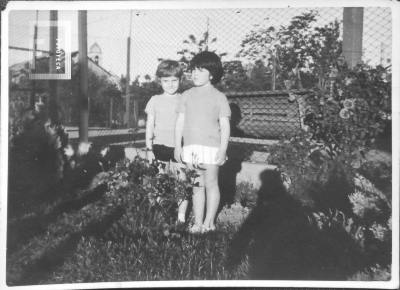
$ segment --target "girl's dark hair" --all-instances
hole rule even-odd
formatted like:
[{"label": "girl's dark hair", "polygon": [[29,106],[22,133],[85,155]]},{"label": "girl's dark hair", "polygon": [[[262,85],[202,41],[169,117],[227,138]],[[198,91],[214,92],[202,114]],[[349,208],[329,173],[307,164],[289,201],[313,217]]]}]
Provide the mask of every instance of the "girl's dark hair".
[{"label": "girl's dark hair", "polygon": [[221,60],[219,56],[213,52],[205,51],[203,51],[194,56],[192,60],[190,62],[189,67],[190,71],[191,71],[196,68],[200,68],[207,69],[210,73],[211,76],[212,74],[211,84],[215,85],[215,84],[219,83],[222,78],[224,74],[224,72]]},{"label": "girl's dark hair", "polygon": [[156,75],[158,79],[162,78],[163,77],[169,77],[173,76],[176,77],[181,78],[183,74],[183,71],[181,67],[177,61],[171,60],[163,60],[158,66],[157,68]]}]

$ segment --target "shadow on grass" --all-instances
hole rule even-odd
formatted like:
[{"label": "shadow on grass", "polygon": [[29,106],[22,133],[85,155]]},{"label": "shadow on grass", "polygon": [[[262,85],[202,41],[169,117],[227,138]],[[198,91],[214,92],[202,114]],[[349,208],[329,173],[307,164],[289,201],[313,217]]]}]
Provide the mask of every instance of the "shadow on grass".
[{"label": "shadow on grass", "polygon": [[238,231],[234,236],[228,252],[227,266],[233,269],[238,265],[247,254],[249,258],[249,279],[262,280],[344,280],[364,267],[361,253],[349,234],[340,227],[331,227],[321,230],[310,222],[307,209],[297,200],[286,192],[281,181],[279,171],[267,170],[260,174],[262,184],[258,194],[257,206],[251,212]]},{"label": "shadow on grass", "polygon": [[230,205],[234,203],[235,196],[236,192],[236,179],[237,175],[242,169],[242,165],[243,160],[235,158],[230,158],[221,166],[219,174],[219,185],[221,197],[220,204],[218,213],[225,205]]},{"label": "shadow on grass", "polygon": [[316,209],[320,211],[327,212],[331,209],[336,209],[342,212],[345,216],[349,218],[355,216],[352,209],[352,205],[350,202],[349,195],[354,193],[354,187],[352,183],[346,178],[346,174],[342,168],[333,168],[330,173],[328,179],[325,184],[323,184],[316,182],[312,182],[309,186],[307,193],[312,199],[314,201]]},{"label": "shadow on grass", "polygon": [[10,255],[23,245],[28,242],[30,238],[44,233],[49,225],[55,222],[60,215],[78,210],[89,204],[93,203],[101,199],[107,188],[107,184],[101,184],[93,190],[81,197],[76,199],[66,201],[54,207],[52,211],[47,214],[24,219],[20,219],[11,224],[8,225],[7,236],[7,254]]},{"label": "shadow on grass", "polygon": [[53,248],[47,252],[40,258],[32,263],[27,265],[24,269],[20,279],[16,284],[20,286],[25,285],[34,285],[38,284],[49,275],[53,272],[55,268],[60,266],[64,263],[65,259],[75,251],[79,242],[83,237],[86,238],[92,237],[99,238],[104,238],[106,233],[115,222],[122,218],[125,213],[125,209],[123,207],[119,206],[106,216],[101,219],[101,220],[90,222],[82,231],[71,234],[65,241],[55,248]]}]

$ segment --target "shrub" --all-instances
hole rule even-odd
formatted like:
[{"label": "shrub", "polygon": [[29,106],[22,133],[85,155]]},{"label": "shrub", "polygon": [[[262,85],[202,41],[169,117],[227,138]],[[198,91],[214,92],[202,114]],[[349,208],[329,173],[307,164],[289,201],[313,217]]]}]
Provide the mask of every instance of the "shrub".
[{"label": "shrub", "polygon": [[9,213],[14,214],[20,209],[27,206],[34,206],[50,197],[48,192],[57,185],[63,176],[68,161],[64,151],[68,142],[68,138],[63,126],[50,123],[45,116],[45,112],[39,110],[37,111],[26,111],[19,119],[15,118],[10,128],[9,157],[9,184],[8,195]]},{"label": "shrub", "polygon": [[[317,184],[324,187],[333,175],[340,174],[349,185],[353,185],[353,179],[360,168],[367,160],[368,153],[375,147],[374,143],[383,131],[387,123],[391,118],[391,84],[390,75],[385,68],[380,66],[373,68],[363,63],[359,63],[354,69],[347,69],[347,64],[338,58],[331,62],[331,70],[329,74],[321,76],[322,80],[304,102],[303,109],[299,114],[305,118],[300,120],[306,125],[305,130],[294,136],[283,136],[279,144],[269,146],[270,155],[268,161],[272,164],[279,166],[281,170],[289,175],[292,180],[291,192],[306,200],[310,199],[308,192],[311,186]],[[292,98],[299,102],[301,98],[290,94]],[[364,170],[369,168],[364,165]]]},{"label": "shrub", "polygon": [[352,238],[356,246],[353,250],[360,253],[359,263],[365,270],[359,271],[347,279],[352,280],[364,281],[372,280],[389,281],[391,276],[392,234],[391,222],[392,218],[391,213],[391,202],[378,190],[374,186],[368,185],[350,195],[350,200],[354,214],[354,218],[346,218],[344,214],[339,211],[334,212],[330,211],[326,214],[321,212],[312,214],[317,227],[322,231],[332,228],[337,228],[346,231]]},{"label": "shrub", "polygon": [[111,172],[108,184],[109,188],[109,194],[113,195],[117,195],[129,192],[134,193],[135,204],[146,205],[149,211],[160,211],[166,223],[172,223],[173,219],[177,216],[177,209],[180,203],[190,195],[194,186],[200,186],[196,179],[198,177],[197,170],[203,170],[199,167],[192,170],[180,169],[186,174],[186,180],[179,179],[177,174],[173,172],[163,173],[158,173],[159,166],[166,166],[155,159],[151,165],[147,160],[137,155],[133,161],[125,159],[117,163],[114,172]]},{"label": "shrub", "polygon": [[[373,68],[361,62],[353,70],[347,69],[347,65],[338,58],[332,62],[330,74],[321,76],[322,81],[305,100],[301,113],[303,125],[307,126],[304,131],[292,136],[284,136],[278,144],[269,146],[270,153],[269,162],[278,166],[280,170],[290,176],[292,182],[289,190],[292,196],[302,201],[303,205],[311,206],[314,212],[313,219],[321,232],[335,230],[348,232],[355,243],[352,250],[359,258],[358,264],[354,269],[361,267],[368,270],[354,275],[349,279],[385,279],[391,275],[387,271],[391,265],[391,231],[390,227],[391,205],[390,191],[384,194],[358,175],[361,173],[375,182],[381,182],[380,187],[386,190],[391,180],[391,169],[390,154],[380,156],[371,149],[376,149],[376,139],[380,138],[391,117],[391,85],[390,74],[382,67]],[[290,100],[301,101],[298,97],[291,95]]]}]

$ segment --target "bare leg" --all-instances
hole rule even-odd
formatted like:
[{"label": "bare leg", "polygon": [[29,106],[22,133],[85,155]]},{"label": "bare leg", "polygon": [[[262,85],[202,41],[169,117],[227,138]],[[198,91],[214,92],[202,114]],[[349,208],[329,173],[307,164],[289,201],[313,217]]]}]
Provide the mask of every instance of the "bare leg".
[{"label": "bare leg", "polygon": [[[179,201],[180,202],[179,206],[178,215],[178,221],[183,222],[185,222],[185,217],[189,201],[186,199]],[[186,176],[184,172],[183,173],[182,168],[185,168],[185,165],[178,163],[172,162],[171,165],[172,170],[173,170],[176,175],[177,178],[181,180],[186,180]],[[179,174],[176,172],[179,171]]]},{"label": "bare leg", "polygon": [[214,223],[216,216],[220,200],[220,193],[218,184],[218,180],[219,166],[215,165],[202,165],[207,170],[203,171],[205,188],[207,195],[207,201],[206,216],[203,223],[203,226],[208,229],[214,229],[215,225]]},{"label": "bare leg", "polygon": [[[195,223],[192,229],[193,232],[199,232],[203,223],[204,214],[205,202],[205,197],[204,176],[204,171],[200,170],[198,170],[199,177],[197,177],[195,182],[199,181],[199,187],[195,186],[193,189],[193,208],[195,219]],[[190,170],[193,168],[193,164],[187,164],[187,169]]]}]

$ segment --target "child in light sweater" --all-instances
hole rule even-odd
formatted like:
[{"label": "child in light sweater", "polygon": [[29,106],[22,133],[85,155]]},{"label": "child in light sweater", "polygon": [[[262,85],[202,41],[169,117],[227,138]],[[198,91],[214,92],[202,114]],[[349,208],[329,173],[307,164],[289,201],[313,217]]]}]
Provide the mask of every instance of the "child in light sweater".
[{"label": "child in light sweater", "polygon": [[[169,60],[164,60],[159,65],[157,69],[156,74],[159,83],[163,89],[163,94],[153,96],[149,101],[145,109],[147,114],[146,135],[147,158],[151,164],[154,159],[164,163],[166,171],[170,169],[182,172],[178,177],[184,180],[185,176],[180,168],[183,167],[174,159],[174,130],[177,113],[176,108],[179,102],[180,95],[177,93],[183,73],[182,69],[177,61]],[[188,204],[188,200],[184,200],[180,202],[178,214],[178,222],[185,222],[185,216]]]},{"label": "child in light sweater", "polygon": [[[220,166],[226,161],[226,154],[230,133],[230,117],[231,113],[227,97],[213,86],[221,80],[223,74],[223,68],[219,56],[212,52],[204,51],[194,56],[190,63],[194,87],[184,92],[181,96],[177,110],[178,114],[175,127],[175,159],[180,162],[185,162],[188,170],[198,166],[206,170],[198,170],[200,187],[193,187],[193,206],[195,221],[189,232],[193,233],[206,232],[215,229],[215,219],[220,200],[220,193],[218,183],[218,174]],[[180,143],[183,135],[184,147]],[[204,218],[204,208],[207,212]]]}]

